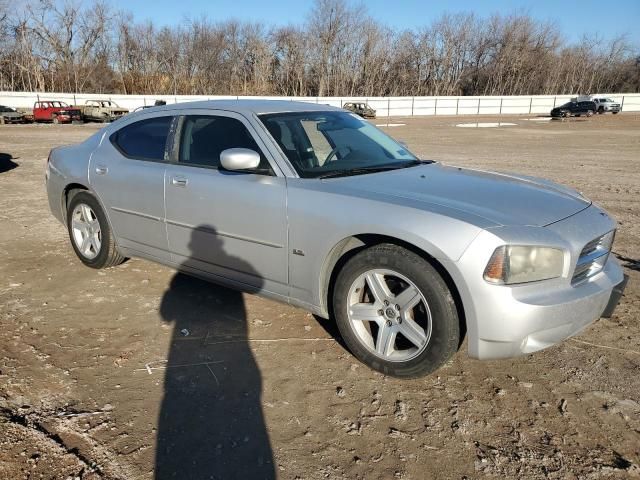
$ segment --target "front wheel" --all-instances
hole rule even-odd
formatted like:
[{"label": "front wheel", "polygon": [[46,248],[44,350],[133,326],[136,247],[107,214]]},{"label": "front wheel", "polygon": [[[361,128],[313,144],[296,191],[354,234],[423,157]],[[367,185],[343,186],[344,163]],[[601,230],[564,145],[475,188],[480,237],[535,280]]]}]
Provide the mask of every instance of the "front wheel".
[{"label": "front wheel", "polygon": [[114,266],[124,262],[125,258],[117,251],[114,239],[104,212],[96,198],[88,192],[83,191],[76,194],[69,203],[67,214],[67,226],[72,246],[79,259],[87,266],[98,269]]},{"label": "front wheel", "polygon": [[593,111],[589,110],[588,110],[586,114],[587,117],[589,117],[593,116]]},{"label": "front wheel", "polygon": [[337,325],[346,344],[356,357],[371,368],[388,375],[405,378],[422,376],[433,372],[445,363],[457,350],[460,338],[459,318],[453,297],[445,281],[431,264],[417,254],[398,246],[390,244],[381,244],[359,252],[346,263],[336,279],[333,294],[333,306]]}]

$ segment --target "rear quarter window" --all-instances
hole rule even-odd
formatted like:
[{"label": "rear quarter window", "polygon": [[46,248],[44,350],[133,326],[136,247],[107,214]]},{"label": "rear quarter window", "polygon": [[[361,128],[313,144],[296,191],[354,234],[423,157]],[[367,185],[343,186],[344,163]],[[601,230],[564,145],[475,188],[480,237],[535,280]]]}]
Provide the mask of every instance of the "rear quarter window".
[{"label": "rear quarter window", "polygon": [[112,144],[124,155],[130,158],[159,161],[163,161],[165,157],[166,144],[173,116],[162,116],[142,120],[130,124],[113,133],[110,137]]}]

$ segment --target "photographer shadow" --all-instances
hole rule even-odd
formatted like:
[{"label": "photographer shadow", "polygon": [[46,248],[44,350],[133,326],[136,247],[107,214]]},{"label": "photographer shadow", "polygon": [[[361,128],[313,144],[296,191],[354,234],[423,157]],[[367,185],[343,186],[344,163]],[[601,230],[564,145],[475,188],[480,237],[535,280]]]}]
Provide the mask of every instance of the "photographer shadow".
[{"label": "photographer shadow", "polygon": [[0,173],[6,172],[18,167],[18,164],[12,161],[15,158],[11,154],[5,153],[0,153]]},{"label": "photographer shadow", "polygon": [[[158,424],[155,470],[155,479],[228,479],[233,478],[270,479],[275,478],[273,455],[263,416],[261,403],[262,379],[248,342],[247,314],[242,294],[238,291],[219,286],[182,273],[176,273],[162,299],[160,310],[163,320],[173,325],[173,332],[165,371],[164,392]],[[242,260],[228,256],[222,247],[223,243],[212,227],[204,226],[194,230],[189,247],[193,257],[182,265],[187,270],[192,259],[213,258],[221,265],[241,265],[243,271],[259,276]],[[198,254],[206,249],[206,255]]]}]

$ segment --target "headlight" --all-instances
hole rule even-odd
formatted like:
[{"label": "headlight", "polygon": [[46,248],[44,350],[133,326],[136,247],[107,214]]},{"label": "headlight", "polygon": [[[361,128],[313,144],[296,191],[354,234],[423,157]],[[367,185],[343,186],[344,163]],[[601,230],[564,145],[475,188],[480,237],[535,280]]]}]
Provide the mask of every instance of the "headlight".
[{"label": "headlight", "polygon": [[530,282],[559,277],[563,274],[564,260],[564,254],[562,250],[549,247],[525,246],[504,246],[496,248],[484,272],[484,280],[496,284],[513,284]]}]

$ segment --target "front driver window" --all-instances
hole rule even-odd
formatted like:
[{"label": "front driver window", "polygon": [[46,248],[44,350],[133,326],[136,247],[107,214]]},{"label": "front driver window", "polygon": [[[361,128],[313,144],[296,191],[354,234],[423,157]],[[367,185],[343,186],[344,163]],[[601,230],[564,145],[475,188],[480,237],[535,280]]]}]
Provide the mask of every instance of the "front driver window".
[{"label": "front driver window", "polygon": [[259,117],[298,173],[302,178],[315,178],[337,171],[362,168],[374,168],[412,165],[417,159],[403,146],[372,125],[354,114],[340,111],[312,111],[308,112],[289,112],[264,114]]},{"label": "front driver window", "polygon": [[271,175],[272,171],[268,161],[244,124],[237,119],[221,116],[186,116],[182,128],[181,143],[179,155],[179,162],[191,165],[213,168],[220,168],[220,155],[222,151],[232,148],[243,148],[250,149],[260,154],[261,159],[259,167],[250,173]]}]

